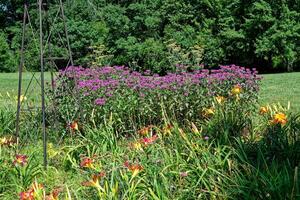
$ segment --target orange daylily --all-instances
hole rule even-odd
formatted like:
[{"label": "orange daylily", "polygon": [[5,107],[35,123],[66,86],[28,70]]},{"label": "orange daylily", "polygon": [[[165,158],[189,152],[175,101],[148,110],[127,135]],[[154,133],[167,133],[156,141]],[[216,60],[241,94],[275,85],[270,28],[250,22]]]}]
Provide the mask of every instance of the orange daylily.
[{"label": "orange daylily", "polygon": [[20,200],[35,200],[35,196],[36,197],[38,192],[43,189],[43,185],[38,183],[36,181],[30,186],[32,187],[28,190],[24,192],[21,192],[20,195]]},{"label": "orange daylily", "polygon": [[139,134],[145,136],[149,134],[153,127],[154,126],[150,125],[145,127],[144,127],[139,130],[138,133]]},{"label": "orange daylily", "polygon": [[77,121],[73,121],[70,125],[71,126],[69,126],[72,131],[78,131],[79,129],[78,122]]},{"label": "orange daylily", "polygon": [[142,169],[143,171],[143,169],[142,165],[138,164],[130,164],[129,161],[125,161],[124,164],[124,165],[128,170],[132,172],[132,176],[135,177]]},{"label": "orange daylily", "polygon": [[93,164],[94,162],[95,161],[91,158],[87,157],[88,158],[85,158],[81,161],[80,166],[80,167],[85,168],[94,168]]},{"label": "orange daylily", "polygon": [[268,112],[268,108],[264,106],[262,106],[261,108],[260,106],[259,114],[262,115],[266,114]]},{"label": "orange daylily", "polygon": [[279,112],[275,114],[274,114],[272,122],[274,124],[278,124],[285,125],[287,122],[287,117],[284,113],[280,112]]},{"label": "orange daylily", "polygon": [[157,134],[156,136],[155,134],[154,136],[146,138],[141,139],[140,143],[141,141],[141,145],[142,144],[146,146],[150,144],[153,144],[158,138]]},{"label": "orange daylily", "polygon": [[20,193],[20,200],[34,200],[34,192],[31,188],[30,190],[23,192]]},{"label": "orange daylily", "polygon": [[100,183],[99,182],[101,178],[105,176],[105,172],[101,172],[97,174],[95,174],[93,175],[91,180],[84,182],[82,182],[82,185],[85,186],[90,187],[94,187],[98,188],[100,187]]}]

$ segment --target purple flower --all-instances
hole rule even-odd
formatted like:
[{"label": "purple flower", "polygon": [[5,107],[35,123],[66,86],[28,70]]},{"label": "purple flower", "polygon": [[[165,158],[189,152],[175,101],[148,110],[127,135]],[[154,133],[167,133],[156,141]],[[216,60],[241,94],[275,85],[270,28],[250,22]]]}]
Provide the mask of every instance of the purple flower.
[{"label": "purple flower", "polygon": [[106,99],[104,98],[99,98],[95,100],[95,104],[98,105],[102,105],[100,106],[105,105],[106,101]]},{"label": "purple flower", "polygon": [[187,177],[188,176],[188,172],[180,172],[180,177]]}]

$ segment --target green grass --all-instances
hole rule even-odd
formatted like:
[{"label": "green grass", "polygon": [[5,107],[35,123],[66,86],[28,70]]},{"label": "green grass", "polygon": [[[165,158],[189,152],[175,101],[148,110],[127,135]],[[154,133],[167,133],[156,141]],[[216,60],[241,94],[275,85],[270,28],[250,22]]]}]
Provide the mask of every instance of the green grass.
[{"label": "green grass", "polygon": [[[260,99],[261,104],[275,103],[279,102],[283,105],[287,105],[289,101],[291,104],[291,108],[296,110],[300,112],[300,72],[290,73],[273,74],[263,75],[263,80],[261,84]],[[0,73],[0,93],[5,96],[8,91],[13,97],[17,96],[18,80],[18,73]],[[27,96],[31,97],[34,90],[34,98],[40,94],[40,89],[38,85],[35,80]],[[23,73],[23,95],[32,76],[32,73]],[[50,81],[50,73],[46,73],[45,76],[46,81]],[[36,76],[39,81],[40,79],[40,74],[37,73]],[[0,105],[5,103],[7,101],[0,100]]]},{"label": "green grass", "polygon": [[294,111],[300,112],[300,74],[299,72],[295,72],[293,73],[287,73],[273,74],[263,75],[263,80],[261,84],[260,99],[260,103],[262,104],[275,103],[280,103],[283,105],[287,105],[289,101],[291,105],[291,109],[296,110]]},{"label": "green grass", "polygon": [[[0,95],[1,93],[0,100],[0,106],[5,105],[9,103],[7,100],[9,99],[14,100],[16,100],[18,91],[18,73],[0,73]],[[33,74],[29,72],[25,72],[27,73],[23,73],[22,84],[22,94],[24,95],[27,89],[27,92],[26,97],[31,99],[35,99],[39,98],[40,92],[40,73],[35,73],[35,78],[33,78]],[[49,72],[45,73],[45,81],[48,82],[52,79]],[[29,88],[28,86],[31,80],[31,79],[33,80],[32,81]],[[9,95],[10,97],[7,96]]]}]

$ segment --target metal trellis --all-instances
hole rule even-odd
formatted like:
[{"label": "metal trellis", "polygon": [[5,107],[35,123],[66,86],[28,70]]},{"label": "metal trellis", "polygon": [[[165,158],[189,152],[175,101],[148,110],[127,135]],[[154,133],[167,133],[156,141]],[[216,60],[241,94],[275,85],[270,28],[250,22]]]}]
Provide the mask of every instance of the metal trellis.
[{"label": "metal trellis", "polygon": [[[16,121],[16,128],[15,133],[18,144],[20,137],[20,128],[21,130],[20,119],[22,108],[22,85],[23,73],[25,64],[26,48],[26,41],[30,40],[30,36],[27,31],[29,27],[31,30],[32,37],[34,41],[39,41],[39,45],[35,45],[38,47],[40,64],[40,74],[41,78],[38,80],[35,73],[30,74],[32,75],[24,94],[26,95],[30,86],[36,81],[40,87],[41,94],[40,98],[41,102],[41,107],[37,106],[37,108],[40,108],[42,116],[42,120],[41,127],[42,125],[43,145],[43,152],[44,158],[43,162],[45,169],[47,166],[47,141],[46,118],[45,89],[45,79],[44,74],[46,61],[49,65],[49,69],[51,72],[51,83],[52,91],[56,90],[55,89],[54,82],[54,73],[57,69],[55,61],[57,59],[61,59],[51,55],[52,42],[51,38],[54,37],[52,30],[59,17],[63,23],[64,29],[64,36],[59,35],[60,39],[64,38],[66,41],[66,46],[68,62],[67,67],[74,64],[73,61],[65,15],[64,13],[64,9],[62,0],[58,0],[55,4],[53,3],[50,5],[58,7],[57,13],[55,17],[50,24],[50,18],[48,14],[48,11],[50,4],[47,0],[38,0],[36,5],[38,9],[38,18],[39,23],[38,27],[39,33],[39,37],[37,37],[30,18],[30,14],[29,10],[30,6],[34,6],[29,4],[28,0],[24,0],[24,13],[23,17],[22,38],[20,53],[19,75],[18,88],[17,104]],[[45,51],[47,48],[48,52],[46,54]],[[55,102],[52,103],[55,107]],[[30,109],[26,110],[30,112]],[[56,110],[54,107],[54,112]]]}]

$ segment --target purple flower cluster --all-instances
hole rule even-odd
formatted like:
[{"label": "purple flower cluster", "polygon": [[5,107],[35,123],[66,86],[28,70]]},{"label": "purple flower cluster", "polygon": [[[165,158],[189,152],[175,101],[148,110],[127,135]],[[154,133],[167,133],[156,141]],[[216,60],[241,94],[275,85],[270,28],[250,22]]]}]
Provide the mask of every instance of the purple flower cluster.
[{"label": "purple flower cluster", "polygon": [[[231,106],[235,106],[238,98],[241,109],[251,109],[257,99],[258,84],[261,78],[257,75],[257,71],[244,68],[233,65],[228,66],[222,66],[217,70],[198,69],[192,70],[179,65],[175,73],[169,73],[163,76],[147,71],[143,73],[133,71],[123,66],[107,66],[99,68],[67,67],[69,68],[60,71],[56,84],[57,86],[55,96],[56,102],[61,118],[67,120],[71,117],[82,118],[88,123],[92,118],[92,123],[99,124],[104,122],[108,119],[114,119],[114,128],[119,132],[125,132],[147,124],[159,123],[163,119],[167,118],[181,122],[188,121],[193,121],[201,119],[204,110],[215,105],[216,97],[221,96],[226,99],[226,105]],[[232,89],[238,85],[241,89],[241,93],[238,97],[232,94]]]},{"label": "purple flower cluster", "polygon": [[132,71],[126,67],[122,66],[116,66],[112,67],[108,66],[99,68],[94,68],[70,67],[64,70],[60,71],[60,77],[65,77],[76,80],[76,88],[80,90],[84,96],[92,97],[95,104],[103,106],[112,98],[117,94],[124,93],[125,90],[130,91],[135,94],[140,98],[145,98],[149,94],[174,94],[186,97],[194,93],[198,90],[206,89],[208,95],[215,95],[219,88],[227,89],[236,84],[241,85],[245,91],[254,92],[258,92],[258,82],[261,78],[257,75],[257,71],[233,65],[228,66],[221,66],[220,69],[214,70],[209,70],[205,69],[199,70],[195,70],[191,72],[181,71],[174,73],[169,73],[164,76],[160,76],[157,74],[153,74],[149,71],[142,73]]}]

